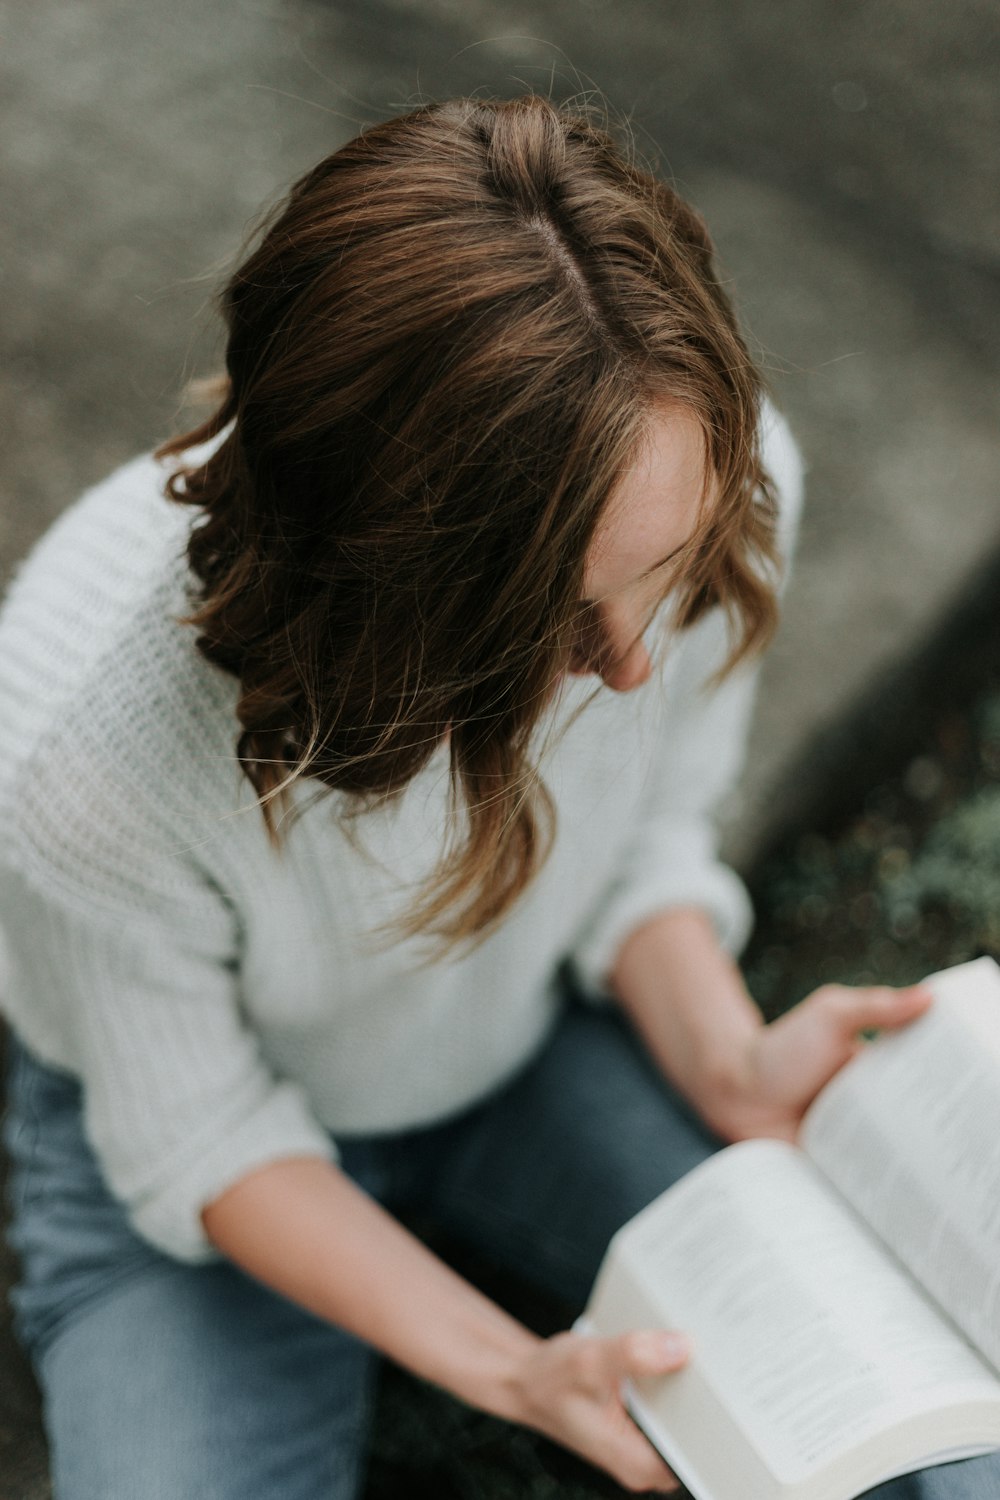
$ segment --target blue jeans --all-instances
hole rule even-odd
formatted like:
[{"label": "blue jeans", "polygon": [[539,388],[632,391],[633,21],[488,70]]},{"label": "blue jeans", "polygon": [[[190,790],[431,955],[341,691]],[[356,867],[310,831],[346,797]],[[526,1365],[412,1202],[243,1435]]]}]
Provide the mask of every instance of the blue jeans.
[{"label": "blue jeans", "polygon": [[[108,1189],[82,1133],[79,1085],[12,1043],[5,1138],[11,1158],[11,1239],[21,1258],[22,1281],[12,1294],[17,1331],[34,1364],[44,1395],[57,1500],[353,1500],[361,1486],[372,1405],[375,1356],[357,1340],[314,1318],[223,1262],[192,1266],[169,1259],[135,1235]],[[543,1052],[513,1083],[474,1109],[442,1125],[393,1136],[341,1140],[343,1168],[391,1211],[420,1216],[505,1268],[581,1306],[612,1232],[638,1209],[706,1156],[718,1144],[656,1074],[627,1029],[614,1015],[572,1005]],[[878,1488],[879,1500],[982,1500],[1000,1495],[1000,1461],[988,1458],[948,1466]]]}]

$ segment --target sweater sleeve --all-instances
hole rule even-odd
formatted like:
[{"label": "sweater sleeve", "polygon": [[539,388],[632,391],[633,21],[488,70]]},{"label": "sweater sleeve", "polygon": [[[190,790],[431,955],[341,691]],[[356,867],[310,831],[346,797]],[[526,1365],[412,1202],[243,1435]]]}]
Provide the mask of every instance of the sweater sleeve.
[{"label": "sweater sleeve", "polygon": [[[743,764],[758,675],[757,666],[736,669],[716,687],[711,680],[728,655],[727,624],[719,611],[711,613],[678,640],[666,685],[663,720],[640,819],[571,956],[571,964],[585,992],[604,996],[617,953],[628,934],[661,911],[682,906],[697,906],[709,913],[723,946],[735,954],[744,945],[753,923],[749,895],[737,874],[719,859],[716,819],[721,804],[734,789]],[[801,506],[803,464],[785,420],[768,407],[763,424],[763,458],[775,488],[779,514],[778,547],[786,566],[793,550]]]},{"label": "sweater sleeve", "polygon": [[333,1154],[330,1139],[299,1089],[274,1074],[242,1000],[242,923],[227,866],[213,865],[211,853],[235,838],[238,777],[234,764],[235,684],[200,658],[191,630],[177,622],[189,605],[184,555],[187,519],[160,497],[162,473],[143,458],[118,472],[64,515],[20,571],[4,607],[0,631],[0,913],[7,952],[2,1009],[31,1051],[82,1080],[85,1129],[111,1191],[124,1203],[135,1230],[171,1256],[193,1261],[215,1256],[199,1219],[203,1207],[246,1173],[280,1157]]},{"label": "sweater sleeve", "polygon": [[45,616],[36,603],[45,588],[52,594],[51,618],[67,614],[66,585],[55,588],[52,559],[46,556],[43,575],[6,619],[6,659],[30,662],[48,711],[27,748],[17,738],[29,732],[12,689],[0,699],[8,708],[7,740],[22,762],[2,787],[5,836],[0,845],[0,908],[8,952],[2,1007],[26,1044],[45,1061],[75,1073],[82,1082],[85,1129],[111,1191],[123,1202],[137,1231],[168,1254],[191,1262],[215,1256],[199,1218],[203,1207],[250,1170],[286,1156],[335,1154],[330,1139],[299,1088],[273,1074],[243,1003],[240,972],[244,934],[235,901],[208,855],[243,826],[232,811],[238,783],[231,752],[231,684],[198,658],[158,597],[126,620],[100,658],[81,660],[75,673],[61,669],[62,637],[43,653]]}]

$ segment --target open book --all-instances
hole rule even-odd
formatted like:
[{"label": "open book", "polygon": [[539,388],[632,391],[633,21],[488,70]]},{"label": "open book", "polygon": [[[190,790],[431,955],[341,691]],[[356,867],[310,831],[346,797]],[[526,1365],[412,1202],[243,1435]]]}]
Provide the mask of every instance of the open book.
[{"label": "open book", "polygon": [[581,1325],[603,1334],[657,1326],[683,1329],[692,1337],[693,1355],[683,1372],[630,1386],[628,1402],[636,1420],[698,1500],[847,1500],[893,1475],[1000,1447],[1000,967],[983,958],[931,977],[936,1004],[907,1028],[872,1041],[817,1097],[805,1120],[800,1147],[758,1139],[725,1148],[660,1197],[614,1236]]}]

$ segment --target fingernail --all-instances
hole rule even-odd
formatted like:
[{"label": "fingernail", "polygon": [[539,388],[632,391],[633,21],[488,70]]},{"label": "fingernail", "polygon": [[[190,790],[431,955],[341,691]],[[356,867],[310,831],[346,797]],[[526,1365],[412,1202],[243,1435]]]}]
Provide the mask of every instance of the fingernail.
[{"label": "fingernail", "polygon": [[659,1351],[662,1358],[673,1360],[687,1358],[691,1351],[690,1342],[684,1334],[673,1331],[667,1331],[659,1334]]}]

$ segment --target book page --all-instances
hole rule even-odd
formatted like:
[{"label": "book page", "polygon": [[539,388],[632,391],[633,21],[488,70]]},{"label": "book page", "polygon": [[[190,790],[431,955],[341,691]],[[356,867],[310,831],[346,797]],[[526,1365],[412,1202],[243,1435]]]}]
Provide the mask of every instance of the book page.
[{"label": "book page", "polygon": [[1000,971],[991,959],[981,959],[930,978],[936,1005],[910,1027],[878,1038],[823,1091],[807,1116],[801,1139],[807,1154],[999,1370],[1000,1366]]},{"label": "book page", "polygon": [[750,1141],[730,1148],[703,1164],[637,1217],[616,1238],[587,1315],[599,1329],[603,1307],[616,1303],[621,1324],[622,1285],[638,1288],[635,1304],[645,1317],[654,1309],[661,1324],[689,1330],[695,1347],[690,1371],[666,1380],[652,1410],[667,1431],[682,1412],[686,1376],[706,1382],[771,1472],[783,1483],[794,1483],[891,1424],[955,1401],[999,1401],[1000,1387],[982,1362],[852,1216],[807,1158],[793,1147],[774,1141]]}]

